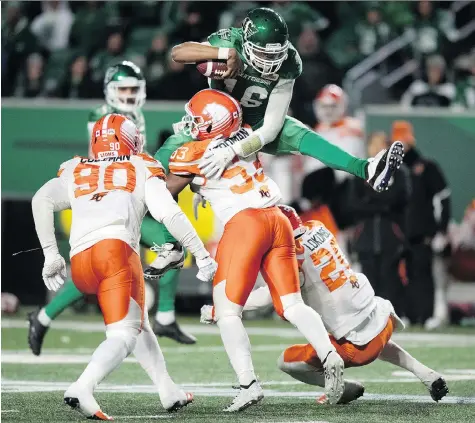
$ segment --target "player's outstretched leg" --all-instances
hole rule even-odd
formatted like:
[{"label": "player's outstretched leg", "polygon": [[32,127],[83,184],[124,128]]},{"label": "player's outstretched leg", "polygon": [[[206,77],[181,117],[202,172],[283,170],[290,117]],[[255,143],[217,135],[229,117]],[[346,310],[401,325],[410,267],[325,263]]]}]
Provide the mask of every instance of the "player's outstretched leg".
[{"label": "player's outstretched leg", "polygon": [[437,402],[447,395],[449,391],[446,382],[442,376],[442,375],[424,365],[397,344],[391,340],[390,340],[380,354],[379,359],[393,364],[409,371],[419,378],[429,391],[430,394],[433,400]]},{"label": "player's outstretched leg", "polygon": [[275,141],[264,146],[263,152],[276,155],[283,155],[297,153],[315,158],[331,168],[344,171],[364,179],[377,191],[382,191],[388,188],[389,181],[395,172],[400,166],[404,155],[403,146],[400,142],[394,142],[388,149],[381,152],[373,158],[367,160],[354,157],[328,141],[296,119],[288,116],[285,120],[283,128]]},{"label": "player's outstretched leg", "polygon": [[75,286],[72,280],[68,280],[60,291],[47,306],[28,314],[29,329],[28,332],[28,343],[30,348],[34,355],[40,355],[43,342],[46,334],[52,321],[58,316],[67,308],[83,297],[83,295]]},{"label": "player's outstretched leg", "polygon": [[138,336],[135,348],[134,353],[139,363],[151,379],[158,391],[162,405],[167,411],[172,412],[176,411],[193,402],[193,394],[181,390],[173,381],[168,373],[164,357],[147,317],[145,315],[144,322],[141,334]]},{"label": "player's outstretched leg", "polygon": [[[280,370],[288,374],[295,379],[307,384],[321,387],[325,387],[325,379],[324,372],[322,367],[317,368],[301,360],[305,356],[310,356],[315,353],[310,344],[305,345],[296,345],[289,348],[282,353],[278,359],[277,364]],[[340,404],[346,404],[357,399],[363,395],[365,389],[363,385],[356,381],[345,379],[343,395],[337,403]],[[329,403],[328,396],[324,394],[315,401],[320,404],[325,404]]]}]

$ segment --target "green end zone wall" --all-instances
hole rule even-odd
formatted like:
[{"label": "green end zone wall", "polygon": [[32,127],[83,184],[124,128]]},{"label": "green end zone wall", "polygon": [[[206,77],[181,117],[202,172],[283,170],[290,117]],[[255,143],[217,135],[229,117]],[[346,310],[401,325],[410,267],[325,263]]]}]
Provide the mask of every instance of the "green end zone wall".
[{"label": "green end zone wall", "polygon": [[441,109],[416,109],[409,111],[394,107],[372,107],[365,108],[366,134],[381,130],[389,134],[393,120],[407,120],[413,124],[417,147],[425,156],[434,160],[440,165],[448,181],[452,194],[452,214],[454,219],[458,221],[462,219],[465,208],[475,196],[475,111],[469,112],[458,112]]},{"label": "green end zone wall", "polygon": [[[3,99],[2,103],[1,148],[2,156],[1,183],[3,199],[30,198],[43,183],[55,176],[60,164],[76,155],[87,155],[88,141],[87,122],[90,111],[101,104],[100,102],[80,101],[39,101],[7,100]],[[184,103],[169,102],[147,105],[144,112],[147,128],[147,145],[152,151],[156,147],[159,130],[172,129],[172,124],[179,121],[184,113]]]},{"label": "green end zone wall", "polygon": [[[29,199],[44,182],[55,176],[60,163],[74,156],[87,154],[87,122],[89,112],[102,103],[93,101],[21,100],[12,100],[4,99],[2,103],[1,140],[2,162],[2,199]],[[397,119],[409,120],[414,126],[418,148],[428,157],[435,159],[441,166],[446,175],[452,191],[453,215],[456,220],[460,220],[469,201],[475,197],[475,112],[469,113],[438,109],[419,109],[412,111],[403,111],[397,107],[379,107],[368,107],[365,112],[367,134],[378,129],[389,132],[393,121]],[[159,131],[166,129],[171,130],[172,124],[179,121],[184,113],[183,102],[149,102],[144,111],[147,127],[147,144],[151,150],[155,149]]]}]

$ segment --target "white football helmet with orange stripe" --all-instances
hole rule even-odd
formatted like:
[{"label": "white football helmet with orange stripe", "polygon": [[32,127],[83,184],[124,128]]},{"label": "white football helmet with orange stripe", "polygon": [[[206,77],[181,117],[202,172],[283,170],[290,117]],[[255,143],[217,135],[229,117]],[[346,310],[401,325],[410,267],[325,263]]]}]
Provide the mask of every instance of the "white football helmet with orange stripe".
[{"label": "white football helmet with orange stripe", "polygon": [[91,150],[92,158],[101,159],[112,157],[118,157],[124,155],[131,155],[141,153],[143,148],[143,137],[134,122],[122,115],[116,114],[109,114],[104,116],[95,123],[91,136]]},{"label": "white football helmet with orange stripe", "polygon": [[342,119],[345,115],[348,101],[346,93],[342,89],[342,88],[334,84],[330,84],[325,86],[318,94],[313,104],[316,117],[320,123],[329,124],[335,123]]},{"label": "white football helmet with orange stripe", "polygon": [[174,125],[175,132],[182,131],[187,135],[192,137],[196,140],[201,140],[212,139],[218,137],[231,137],[240,129],[242,122],[242,110],[240,104],[231,96],[221,91],[210,89],[204,89],[195,94],[185,106],[186,115],[182,119],[180,123]]}]

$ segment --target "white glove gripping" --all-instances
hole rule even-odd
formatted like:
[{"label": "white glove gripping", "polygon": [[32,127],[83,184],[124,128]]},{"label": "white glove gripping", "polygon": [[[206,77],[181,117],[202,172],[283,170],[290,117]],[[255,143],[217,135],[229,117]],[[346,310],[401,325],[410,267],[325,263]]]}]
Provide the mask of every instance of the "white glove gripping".
[{"label": "white glove gripping", "polygon": [[227,146],[225,147],[208,149],[204,154],[198,165],[198,168],[201,169],[203,176],[209,179],[219,179],[222,174],[227,166],[233,159],[237,155],[231,146]]},{"label": "white glove gripping", "polygon": [[199,269],[197,276],[198,279],[204,282],[210,282],[212,281],[217,270],[218,265],[214,259],[209,256],[203,259],[196,259],[196,263]]},{"label": "white glove gripping", "polygon": [[210,305],[203,305],[201,309],[200,318],[200,323],[207,324],[216,324],[214,309],[214,307]]},{"label": "white glove gripping", "polygon": [[66,263],[63,257],[58,253],[54,254],[49,254],[45,255],[45,260],[43,268],[42,275],[44,282],[48,290],[57,292],[64,283],[67,277]]},{"label": "white glove gripping", "polygon": [[200,203],[202,208],[206,208],[206,203],[207,205],[206,199],[199,194],[200,193],[195,193],[193,197],[193,214],[195,218],[195,220],[198,220],[198,208]]}]

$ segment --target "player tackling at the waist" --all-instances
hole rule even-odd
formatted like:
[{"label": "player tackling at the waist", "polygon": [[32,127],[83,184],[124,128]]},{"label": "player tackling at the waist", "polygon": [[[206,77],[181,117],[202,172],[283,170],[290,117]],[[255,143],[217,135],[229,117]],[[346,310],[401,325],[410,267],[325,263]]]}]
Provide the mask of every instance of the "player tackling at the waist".
[{"label": "player tackling at the waist", "polygon": [[242,112],[240,105],[234,98],[223,92],[209,89],[196,93],[186,106],[185,130],[189,132],[196,141],[185,143],[170,156],[167,184],[172,194],[176,194],[189,184],[209,202],[215,213],[224,225],[224,232],[218,246],[216,257],[218,269],[213,282],[213,299],[216,310],[216,318],[225,349],[239,381],[240,391],[226,411],[240,411],[263,399],[263,391],[256,378],[251,357],[249,339],[241,320],[242,309],[254,285],[258,272],[262,273],[271,293],[274,306],[281,316],[295,325],[313,347],[322,363],[326,374],[325,389],[330,402],[337,403],[343,392],[343,361],[329,340],[319,315],[302,301],[300,291],[294,241],[291,227],[288,221],[276,206],[281,197],[279,188],[264,172],[256,153],[242,159],[237,158],[228,165],[219,179],[208,179],[202,173],[199,166],[205,153],[212,149],[225,148],[250,133],[250,129],[241,128]]},{"label": "player tackling at the waist", "polygon": [[[329,333],[330,340],[344,361],[346,368],[366,365],[379,358],[409,371],[419,378],[429,391],[435,402],[441,399],[449,392],[446,383],[440,374],[419,362],[391,339],[393,331],[404,326],[396,314],[392,305],[389,301],[376,296],[370,283],[364,274],[353,271],[331,232],[320,221],[308,221],[304,225],[294,209],[288,206],[278,206],[291,223],[296,243],[301,282],[302,296],[306,304],[319,313]],[[311,385],[324,386],[324,377],[320,360],[310,343],[288,347],[277,360],[280,369],[294,378]],[[271,294],[266,286],[252,292],[243,310],[254,310],[272,303]],[[357,382],[346,380],[344,393],[339,403],[350,402],[363,394],[365,388]],[[213,320],[211,306],[203,306],[202,311],[202,321],[209,323]],[[322,403],[329,402],[325,395],[316,401]]]},{"label": "player tackling at the waist", "polygon": [[108,114],[97,121],[92,131],[91,144],[92,159],[76,157],[62,164],[57,177],[45,183],[33,197],[32,206],[36,230],[45,256],[43,279],[48,289],[56,291],[63,284],[66,277],[66,263],[59,253],[54,231],[53,212],[72,208],[72,224],[70,238],[72,279],[80,292],[97,296],[106,327],[106,339],[94,352],[90,362],[78,380],[70,386],[64,395],[65,402],[88,417],[98,420],[112,420],[100,408],[93,396],[94,388],[133,351],[138,361],[154,383],[164,408],[170,411],[177,410],[192,401],[193,397],[177,387],[168,374],[163,355],[150,326],[144,302],[144,280],[139,254],[140,227],[147,208],[157,221],[162,222],[177,239],[195,256],[199,270],[197,277],[205,281],[212,280],[217,265],[204,247],[196,232],[167,189],[163,168],[160,163],[148,155],[142,154],[142,136],[133,122],[122,115]]}]

